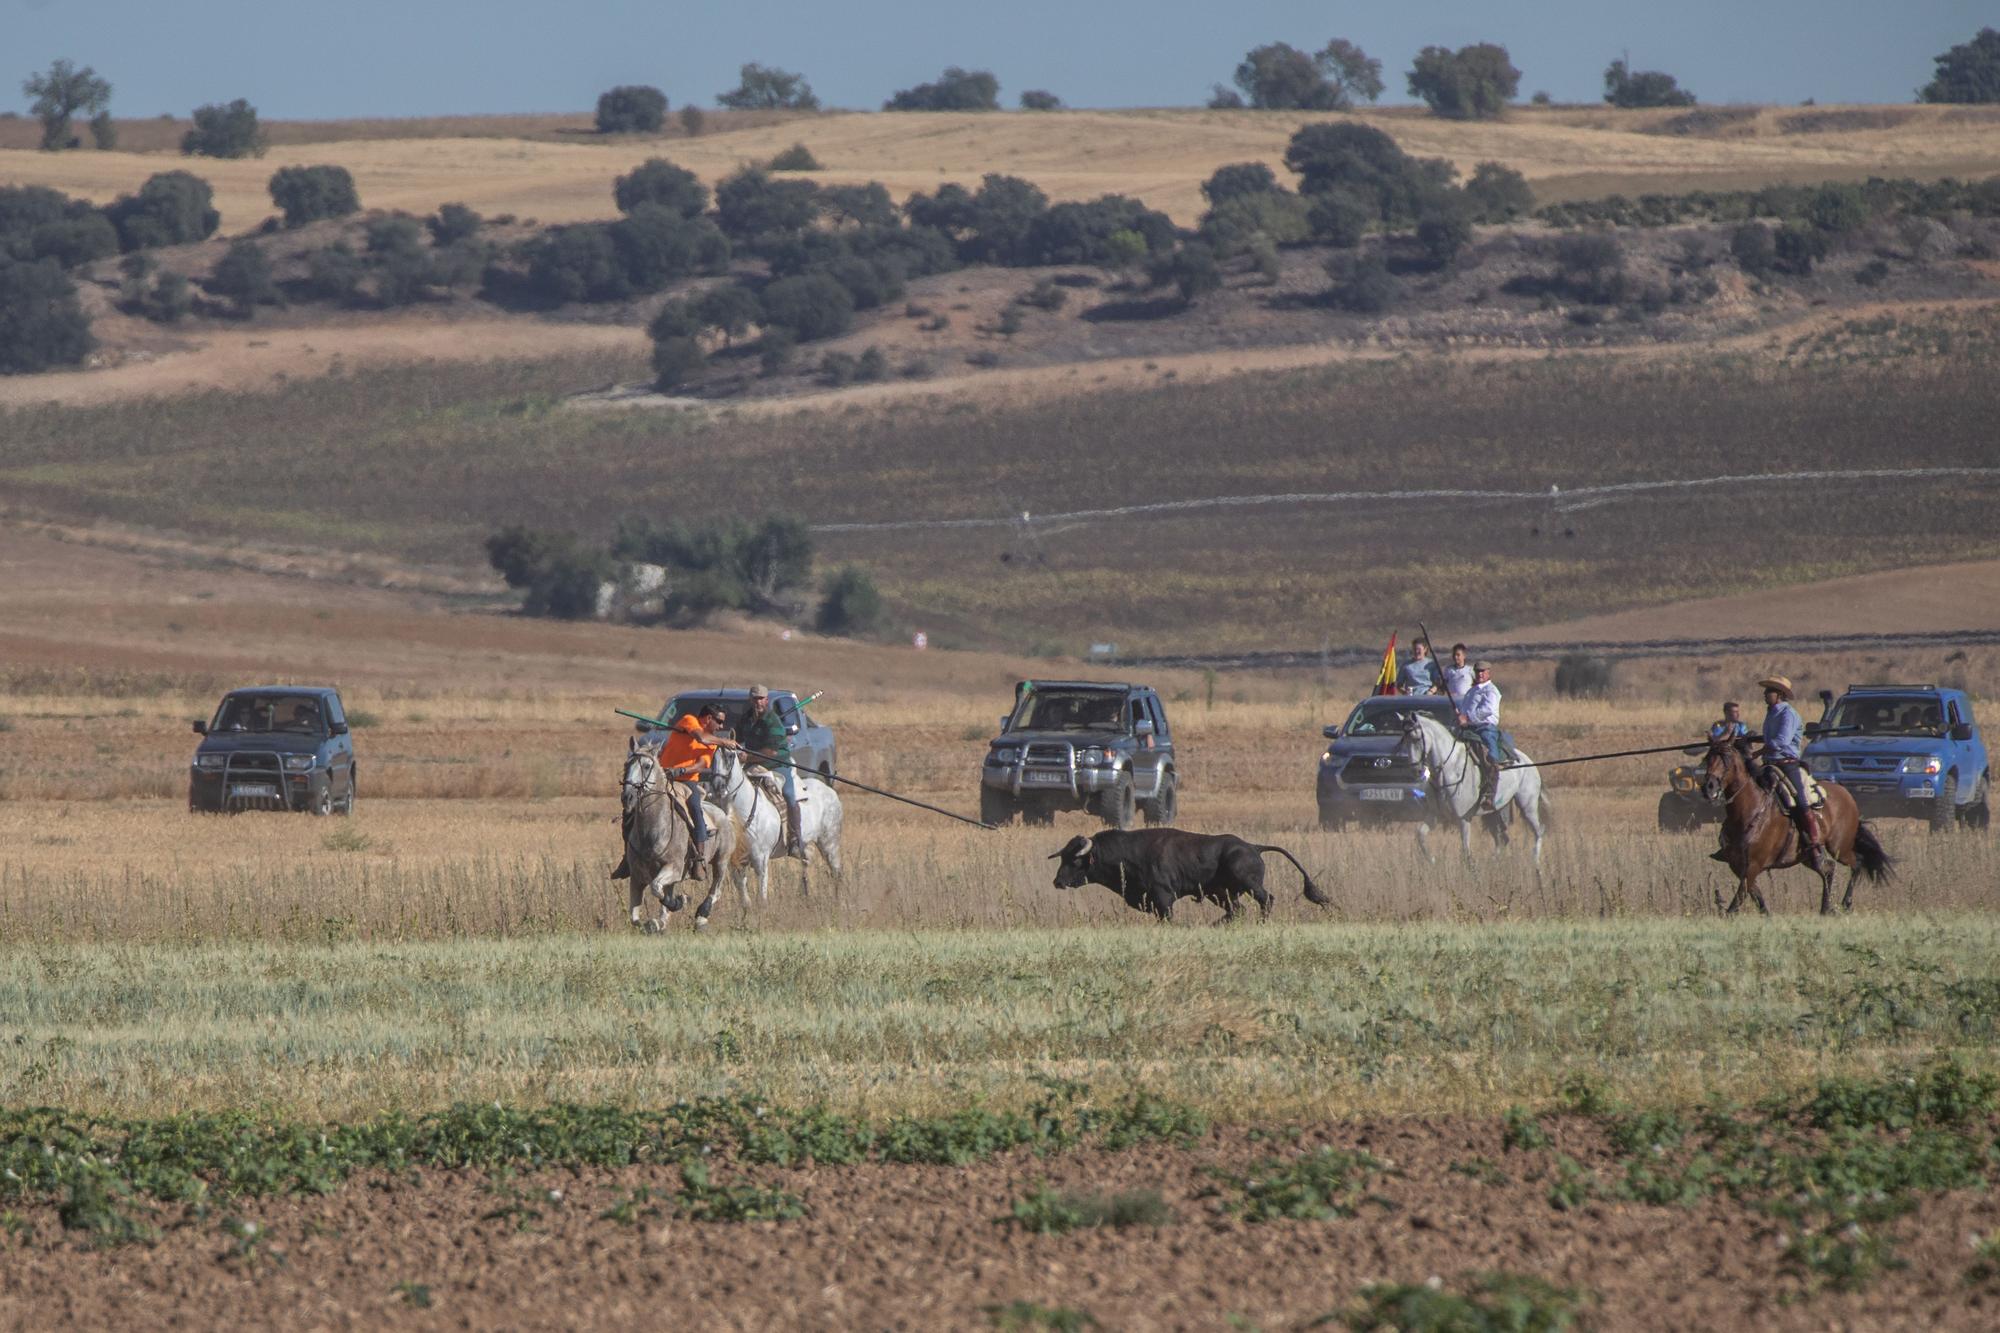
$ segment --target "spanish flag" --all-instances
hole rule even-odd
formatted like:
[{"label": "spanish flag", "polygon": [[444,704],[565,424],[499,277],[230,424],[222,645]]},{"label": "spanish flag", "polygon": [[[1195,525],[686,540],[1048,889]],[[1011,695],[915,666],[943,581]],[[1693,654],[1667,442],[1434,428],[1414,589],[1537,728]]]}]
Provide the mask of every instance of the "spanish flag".
[{"label": "spanish flag", "polygon": [[1393,695],[1397,693],[1396,635],[1393,631],[1386,647],[1382,665],[1373,692],[1377,695]]}]

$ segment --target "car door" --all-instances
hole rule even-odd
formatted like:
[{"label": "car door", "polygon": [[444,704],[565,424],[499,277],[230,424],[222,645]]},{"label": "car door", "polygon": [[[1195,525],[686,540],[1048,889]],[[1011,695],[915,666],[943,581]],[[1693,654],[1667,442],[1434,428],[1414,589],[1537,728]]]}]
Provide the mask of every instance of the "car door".
[{"label": "car door", "polygon": [[[1127,727],[1133,734],[1132,778],[1134,786],[1140,795],[1149,797],[1156,792],[1164,750],[1159,735],[1159,724],[1149,694],[1136,692],[1128,700]],[[1139,722],[1147,722],[1153,734],[1143,736],[1138,734]]]},{"label": "car door", "polygon": [[329,734],[325,743],[329,748],[327,759],[329,785],[336,802],[343,801],[351,794],[354,784],[354,759],[350,732],[342,703],[337,694],[329,694],[324,701]]}]

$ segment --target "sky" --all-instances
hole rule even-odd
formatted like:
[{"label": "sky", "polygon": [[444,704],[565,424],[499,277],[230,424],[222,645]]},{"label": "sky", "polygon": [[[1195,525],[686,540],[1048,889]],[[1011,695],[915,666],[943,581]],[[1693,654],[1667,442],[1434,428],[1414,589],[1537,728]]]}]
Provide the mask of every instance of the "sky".
[{"label": "sky", "polygon": [[994,71],[1008,107],[1023,89],[1046,88],[1078,107],[1198,106],[1253,45],[1282,40],[1314,51],[1336,36],[1357,42],[1384,65],[1387,102],[1408,101],[1402,75],[1421,46],[1500,42],[1522,72],[1521,97],[1545,89],[1558,101],[1597,101],[1608,61],[1628,53],[1632,69],[1664,69],[1706,102],[1908,102],[1933,72],[1933,56],[2000,22],[2000,0],[1403,0],[1401,4],[1292,0],[1011,0],[1002,7],[959,0],[732,0],[725,4],[664,0],[354,0],[318,6],[283,0],[0,0],[0,76],[24,113],[18,82],[63,57],[92,67],[113,85],[113,114],[138,118],[246,97],[267,120],[591,110],[601,90],[630,82],[660,87],[674,105],[712,105],[748,60],[804,73],[826,106],[873,110],[894,91],[934,78],[947,64]]}]

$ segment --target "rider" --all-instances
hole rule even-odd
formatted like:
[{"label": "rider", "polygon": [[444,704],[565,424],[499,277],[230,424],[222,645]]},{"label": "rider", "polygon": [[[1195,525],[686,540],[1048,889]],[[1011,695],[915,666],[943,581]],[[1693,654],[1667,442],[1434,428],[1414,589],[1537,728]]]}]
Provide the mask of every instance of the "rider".
[{"label": "rider", "polygon": [[1814,856],[1819,843],[1819,829],[1809,803],[1805,769],[1800,752],[1804,729],[1802,721],[1790,702],[1793,694],[1792,684],[1786,676],[1775,675],[1759,680],[1768,707],[1762,730],[1763,749],[1761,758],[1768,769],[1775,769],[1779,777],[1790,784],[1795,798],[1794,814],[1807,852],[1801,859]]},{"label": "rider", "polygon": [[[699,783],[707,773],[712,757],[718,748],[737,748],[737,742],[720,733],[727,713],[720,703],[710,701],[697,712],[684,713],[672,724],[658,759],[668,779],[693,784],[685,795],[693,836],[694,880],[702,877],[709,837]],[[614,880],[629,878],[629,861],[624,856],[611,876]],[[629,838],[629,812],[623,830]]]},{"label": "rider", "polygon": [[779,761],[772,765],[780,778],[788,817],[789,850],[793,856],[804,856],[801,812],[798,798],[796,773],[790,762],[789,733],[785,724],[769,706],[769,691],[763,684],[750,687],[748,698],[748,710],[735,730],[742,750],[751,757]]},{"label": "rider", "polygon": [[1483,659],[1473,664],[1473,683],[1455,702],[1459,723],[1482,744],[1471,749],[1481,761],[1482,776],[1478,814],[1494,813],[1499,769],[1505,761],[1501,751],[1498,724],[1502,694],[1491,680],[1491,664]]},{"label": "rider", "polygon": [[1724,702],[1722,718],[1710,726],[1709,735],[1711,740],[1729,739],[1734,740],[1746,738],[1749,733],[1747,725],[1741,718],[1741,703],[1732,700]]}]

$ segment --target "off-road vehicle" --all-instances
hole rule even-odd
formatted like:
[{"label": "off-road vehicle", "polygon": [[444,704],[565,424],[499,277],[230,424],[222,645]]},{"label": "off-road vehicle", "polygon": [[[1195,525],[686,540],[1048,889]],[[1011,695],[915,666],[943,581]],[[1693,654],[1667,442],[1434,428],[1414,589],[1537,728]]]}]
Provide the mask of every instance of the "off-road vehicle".
[{"label": "off-road vehicle", "polygon": [[1351,823],[1364,827],[1394,822],[1416,822],[1431,816],[1428,799],[1431,773],[1421,762],[1411,763],[1399,755],[1406,721],[1412,714],[1428,714],[1449,728],[1456,722],[1452,702],[1447,695],[1380,695],[1361,699],[1343,725],[1327,725],[1322,732],[1329,743],[1319,759],[1316,792],[1320,826],[1329,831],[1342,831]]},{"label": "off-road vehicle", "polygon": [[1899,817],[1925,820],[1938,833],[1960,826],[1983,829],[1989,825],[1990,761],[1970,699],[1963,690],[1931,684],[1853,684],[1818,724],[1808,725],[1807,763],[1815,777],[1842,785],[1854,798],[1863,818]]},{"label": "off-road vehicle", "polygon": [[1149,824],[1170,824],[1176,816],[1178,776],[1172,734],[1163,701],[1152,688],[1140,685],[1083,681],[1022,681],[1017,685],[1014,709],[1001,718],[1001,735],[990,742],[981,771],[981,819],[1003,825],[1019,814],[1025,823],[1050,823],[1058,810],[1088,810],[1116,829],[1129,829],[1141,813]]},{"label": "off-road vehicle", "polygon": [[318,686],[263,686],[232,691],[223,698],[210,721],[194,720],[192,730],[203,737],[190,765],[189,806],[191,812],[231,813],[248,810],[307,811],[316,815],[352,814],[357,797],[356,763],[347,719],[337,690]]}]

